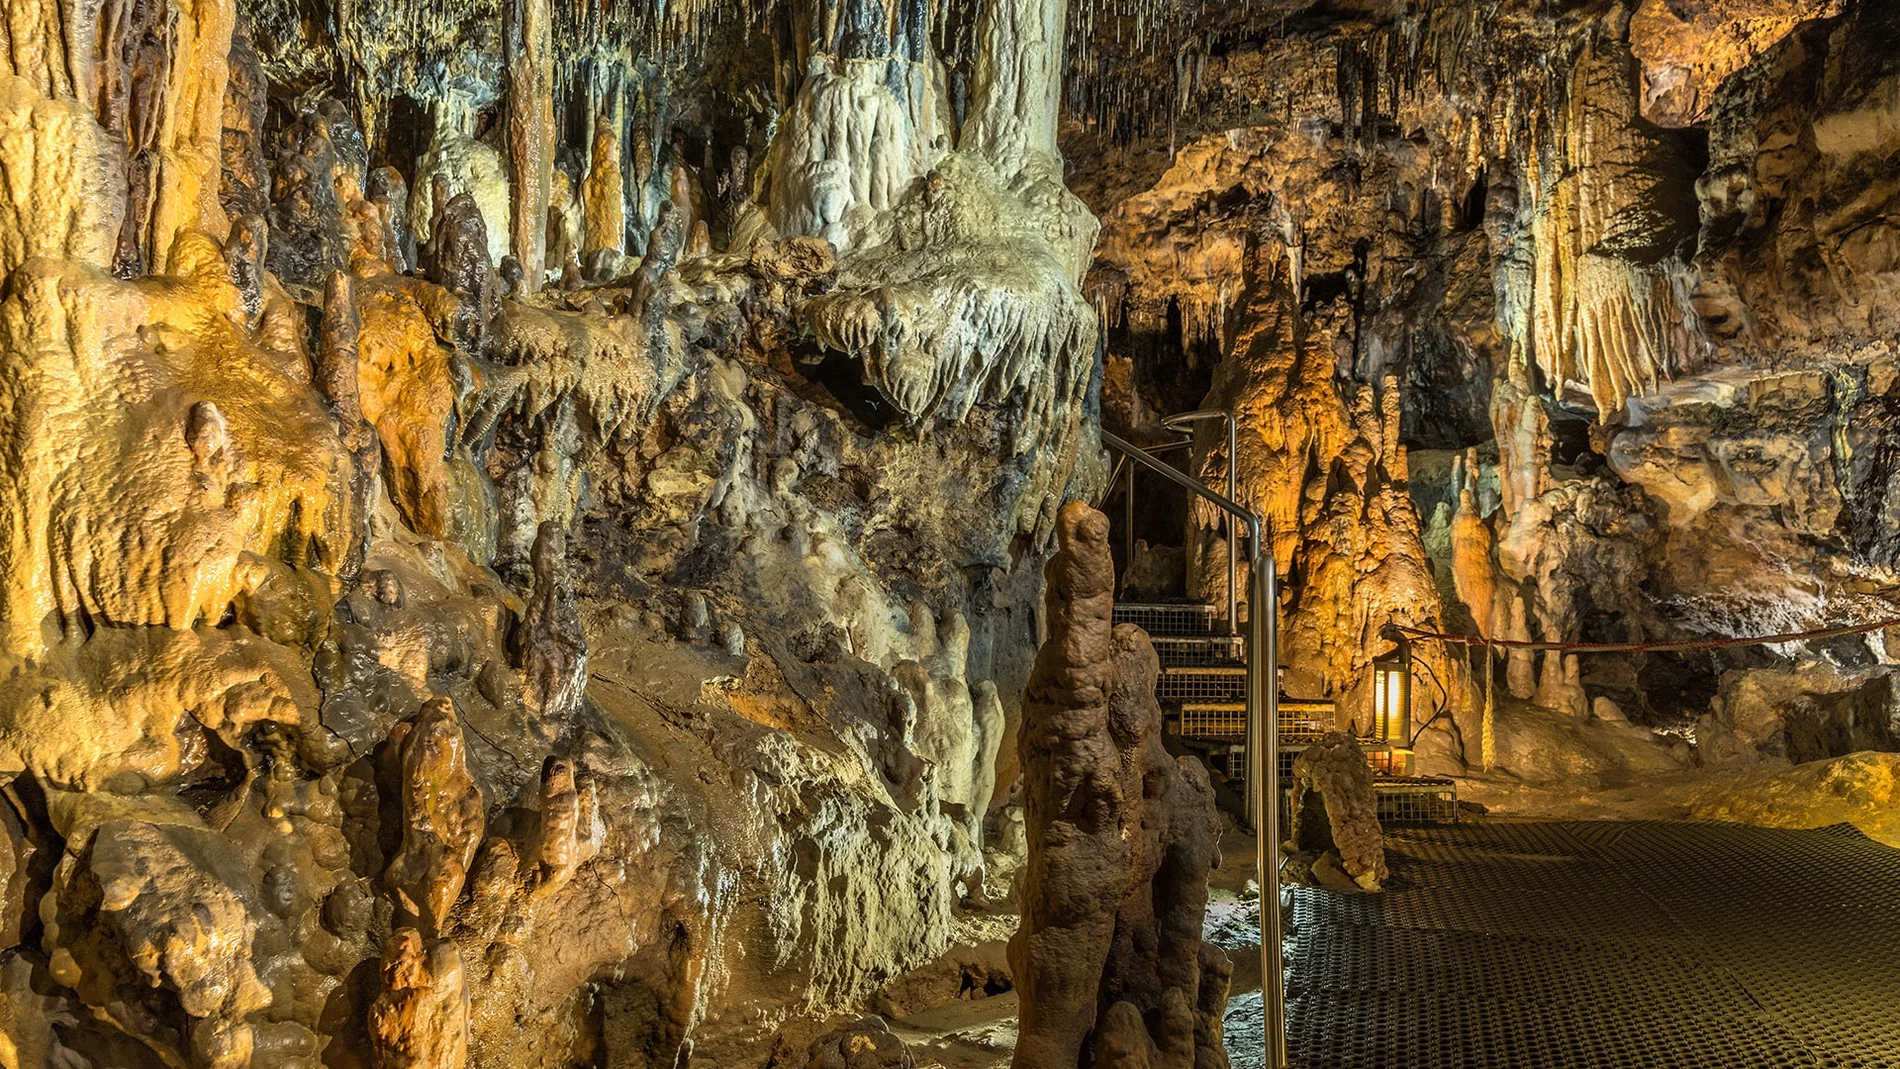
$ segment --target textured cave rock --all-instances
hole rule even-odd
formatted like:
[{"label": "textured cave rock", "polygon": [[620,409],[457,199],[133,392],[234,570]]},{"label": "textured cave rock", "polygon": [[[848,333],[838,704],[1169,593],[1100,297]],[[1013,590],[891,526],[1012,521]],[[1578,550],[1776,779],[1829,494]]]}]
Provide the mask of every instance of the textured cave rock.
[{"label": "textured cave rock", "polygon": [[[277,1066],[669,1064],[751,1046],[782,1013],[841,1010],[947,947],[959,901],[984,899],[986,818],[1004,788],[1055,507],[1101,482],[1089,398],[1097,318],[1078,290],[1094,221],[1062,187],[1055,139],[1064,4],[988,20],[970,55],[982,132],[958,145],[972,86],[912,82],[949,122],[920,134],[916,169],[851,218],[864,240],[843,254],[803,225],[759,230],[748,218],[822,216],[821,183],[754,181],[758,167],[824,135],[766,103],[861,62],[933,70],[939,41],[919,22],[891,48],[811,35],[783,66],[723,30],[692,34],[657,68],[613,50],[658,48],[641,25],[577,25],[566,6],[399,4],[320,17],[293,4],[206,2],[168,21],[155,6],[31,4],[10,18],[0,131],[4,435],[11,466],[0,731],[10,792],[6,930],[21,959],[0,1002],[7,1039],[50,1064]],[[720,69],[744,122],[707,133],[715,50],[745,60]],[[870,341],[837,325],[880,307],[897,313]],[[829,121],[869,132],[876,123],[847,99]],[[120,872],[128,849],[154,859],[141,877]]]},{"label": "textured cave rock", "polygon": [[[1069,181],[1105,224],[1087,288],[1107,315],[1105,418],[1122,433],[1153,441],[1167,412],[1210,405],[1242,411],[1240,494],[1267,515],[1283,580],[1289,688],[1359,709],[1376,629],[1385,620],[1521,642],[1618,642],[1757,635],[1880,620],[1894,615],[1889,458],[1891,331],[1877,300],[1894,237],[1877,219],[1893,198],[1879,161],[1891,152],[1891,62],[1868,44],[1895,38],[1891,11],[1878,3],[1641,3],[1541,18],[1526,4],[1411,12],[1380,3],[1250,40],[1245,13],[1210,14],[1180,23],[1101,19],[1081,47],[1101,65],[1070,89],[1086,98],[1066,148],[1082,162]],[[1768,649],[1596,656],[1522,650],[1462,656],[1429,645],[1420,766],[1457,773],[1494,767],[1520,782],[1630,781],[1700,760],[1778,761],[1789,740],[1807,760],[1886,743],[1822,709],[1894,665],[1877,643],[1854,638]],[[1225,41],[1191,64],[1171,103],[1122,81],[1153,46],[1193,49],[1196,32]],[[1196,510],[1180,540],[1191,562],[1189,591],[1219,602],[1226,575],[1219,517]],[[1795,684],[1736,718],[1716,698],[1821,667],[1857,682]],[[1365,415],[1390,375],[1399,379],[1398,465]],[[1418,543],[1377,507],[1381,473],[1417,506]],[[1202,424],[1194,469],[1217,482],[1228,464],[1219,426]],[[1137,530],[1163,553],[1177,536],[1152,520]],[[1594,717],[1599,697],[1626,715]],[[1376,563],[1396,543],[1397,573]],[[1483,745],[1487,691],[1497,711]]]},{"label": "textured cave rock", "polygon": [[415,928],[401,928],[392,934],[381,961],[381,989],[369,1012],[369,1030],[373,1041],[371,1065],[451,1069],[467,1064],[468,1002],[462,963],[455,943],[439,942],[430,948]]},{"label": "textured cave rock", "polygon": [[1321,851],[1321,855],[1309,868],[1322,886],[1332,886],[1332,871],[1344,874],[1347,889],[1378,891],[1389,875],[1384,858],[1382,829],[1379,820],[1371,770],[1357,740],[1349,734],[1333,731],[1302,751],[1294,761],[1289,840],[1300,851]]},{"label": "textured cave rock", "polygon": [[[643,5],[334,0],[19,0],[0,41],[0,1034],[23,1066],[330,1066],[747,1065],[803,1019],[792,1063],[904,1062],[894,1031],[860,1019],[867,997],[935,962],[1025,867],[1022,1063],[1217,1065],[1228,964],[1198,934],[1215,826],[1209,780],[1161,751],[1146,642],[1107,626],[1115,579],[1099,515],[1108,470],[1097,428],[1160,443],[1163,416],[1211,405],[1241,414],[1237,456],[1212,422],[1198,428],[1186,468],[1261,511],[1280,574],[1288,692],[1337,702],[1340,729],[1361,729],[1386,625],[1558,643],[1746,636],[1900,617],[1900,374],[1896,374],[1896,9],[1873,0],[1255,4],[811,0]],[[1874,822],[1891,805],[1900,642],[1878,632],[1715,651],[1469,655],[1419,642],[1417,765],[1485,786],[1592,793],[1664,781],[1686,813],[1767,823]],[[1158,493],[1141,501],[1122,593],[1225,600],[1227,532],[1218,516]],[[1089,799],[1087,836],[1051,809],[1056,797]],[[1363,834],[1342,871],[1375,871]],[[1042,564],[1063,539],[1047,614]]]},{"label": "textured cave rock", "polygon": [[1082,503],[1067,505],[1058,518],[1059,551],[1049,565],[1049,633],[1031,677],[1020,735],[1029,853],[1023,876],[1023,925],[1010,942],[1010,959],[1023,1009],[1014,1066],[1225,1064],[1216,1024],[1201,1019],[1209,1005],[1221,1005],[1225,975],[1218,968],[1203,972],[1202,924],[1209,872],[1218,861],[1219,826],[1205,767],[1192,758],[1171,758],[1161,745],[1161,715],[1152,690],[1159,663],[1146,635],[1130,625],[1111,626],[1114,575],[1107,545],[1108,519]]}]

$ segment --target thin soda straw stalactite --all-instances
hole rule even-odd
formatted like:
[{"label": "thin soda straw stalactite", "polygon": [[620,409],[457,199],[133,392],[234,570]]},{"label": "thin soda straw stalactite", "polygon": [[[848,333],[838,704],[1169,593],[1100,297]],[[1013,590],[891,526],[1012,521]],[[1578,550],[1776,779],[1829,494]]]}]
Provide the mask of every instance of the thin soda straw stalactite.
[{"label": "thin soda straw stalactite", "polygon": [[1481,726],[1481,757],[1483,769],[1490,771],[1496,763],[1497,751],[1495,704],[1495,650],[1487,645],[1484,652],[1485,668],[1485,698]]}]

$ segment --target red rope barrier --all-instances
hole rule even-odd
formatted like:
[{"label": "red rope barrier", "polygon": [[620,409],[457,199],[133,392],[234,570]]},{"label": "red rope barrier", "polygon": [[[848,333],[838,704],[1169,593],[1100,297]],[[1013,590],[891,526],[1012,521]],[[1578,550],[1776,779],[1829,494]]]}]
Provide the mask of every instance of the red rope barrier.
[{"label": "red rope barrier", "polygon": [[1754,637],[1731,637],[1665,642],[1589,643],[1540,642],[1479,638],[1447,634],[1400,626],[1396,630],[1412,639],[1508,649],[1569,651],[1592,653],[1699,651],[1736,646],[1781,643],[1868,633],[1900,625],[1900,617],[1866,624]]}]

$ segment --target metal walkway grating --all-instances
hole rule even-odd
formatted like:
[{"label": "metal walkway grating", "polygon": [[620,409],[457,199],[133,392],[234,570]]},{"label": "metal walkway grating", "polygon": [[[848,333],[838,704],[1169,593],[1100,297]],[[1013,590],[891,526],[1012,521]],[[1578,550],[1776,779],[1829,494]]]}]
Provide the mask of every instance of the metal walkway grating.
[{"label": "metal walkway grating", "polygon": [[1341,895],[1305,888],[1293,889],[1293,926],[1288,941],[1288,1043],[1293,1065],[1304,1069],[1893,1069],[1900,1066],[1900,853],[1842,829],[1791,831],[1711,823],[1488,823],[1397,829],[1388,835],[1391,888],[1381,895]]}]

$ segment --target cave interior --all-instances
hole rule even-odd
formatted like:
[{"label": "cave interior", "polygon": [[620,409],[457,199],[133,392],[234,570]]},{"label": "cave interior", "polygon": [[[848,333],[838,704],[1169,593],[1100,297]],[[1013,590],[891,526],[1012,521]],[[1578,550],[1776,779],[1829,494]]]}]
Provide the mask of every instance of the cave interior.
[{"label": "cave interior", "polygon": [[1899,1065],[1900,681],[1900,3],[1846,0],[6,0],[0,58],[0,1069],[1362,1069]]}]

